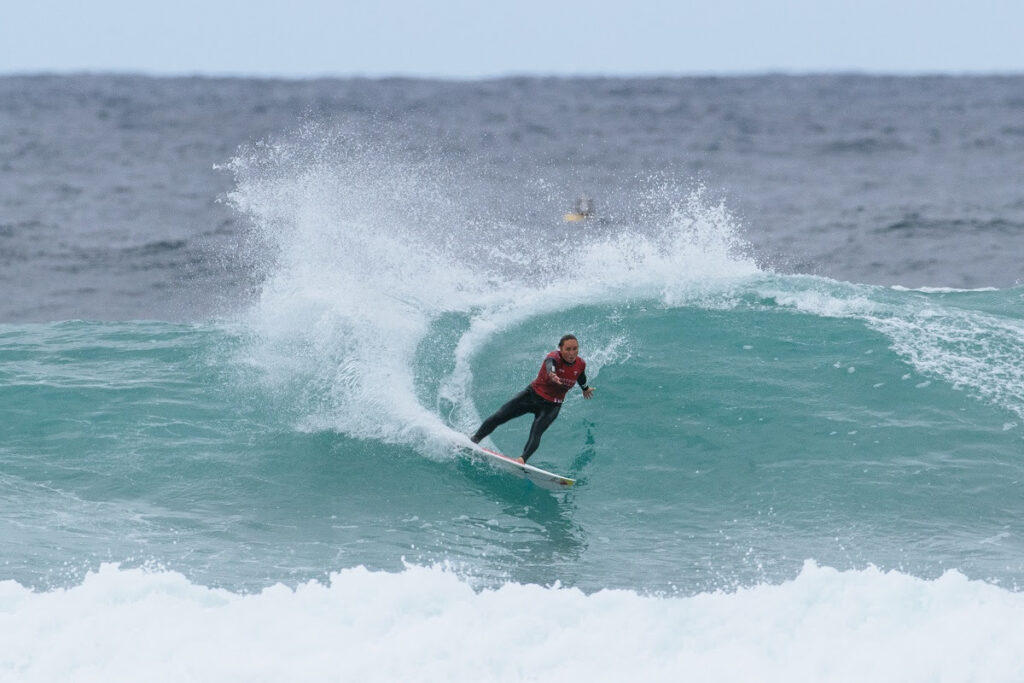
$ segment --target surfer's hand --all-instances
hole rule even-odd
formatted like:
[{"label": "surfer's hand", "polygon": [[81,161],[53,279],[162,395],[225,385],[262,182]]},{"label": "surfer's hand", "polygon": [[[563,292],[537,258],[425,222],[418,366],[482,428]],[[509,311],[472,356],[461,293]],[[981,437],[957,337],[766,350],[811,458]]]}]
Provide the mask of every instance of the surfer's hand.
[{"label": "surfer's hand", "polygon": [[594,387],[589,387],[583,390],[583,395],[585,399],[591,399],[595,389]]}]

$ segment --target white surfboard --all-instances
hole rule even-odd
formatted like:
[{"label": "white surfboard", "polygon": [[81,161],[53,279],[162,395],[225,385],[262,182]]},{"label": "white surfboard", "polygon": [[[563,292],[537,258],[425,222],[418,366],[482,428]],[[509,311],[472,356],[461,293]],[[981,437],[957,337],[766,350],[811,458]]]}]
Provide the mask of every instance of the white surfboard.
[{"label": "white surfboard", "polygon": [[484,458],[488,462],[499,468],[525,478],[544,488],[555,491],[561,491],[567,489],[575,484],[575,480],[567,477],[562,476],[528,464],[523,464],[508,456],[479,446],[465,449],[475,456]]}]

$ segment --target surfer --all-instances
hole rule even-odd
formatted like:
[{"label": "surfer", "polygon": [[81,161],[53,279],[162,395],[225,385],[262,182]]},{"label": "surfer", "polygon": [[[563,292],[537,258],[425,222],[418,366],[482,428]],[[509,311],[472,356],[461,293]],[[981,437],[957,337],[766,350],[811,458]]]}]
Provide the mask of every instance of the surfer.
[{"label": "surfer", "polygon": [[545,358],[535,380],[525,389],[517,394],[483,422],[470,441],[478,443],[505,422],[528,413],[535,415],[528,438],[518,462],[525,463],[539,446],[541,436],[557,417],[566,393],[578,383],[585,399],[590,399],[595,389],[588,386],[585,372],[586,362],[579,355],[579,341],[573,334],[566,334],[559,340],[558,350],[550,352]]},{"label": "surfer", "polygon": [[573,211],[564,215],[563,219],[567,222],[577,222],[586,220],[592,216],[594,210],[593,201],[588,197],[583,195],[577,198]]}]

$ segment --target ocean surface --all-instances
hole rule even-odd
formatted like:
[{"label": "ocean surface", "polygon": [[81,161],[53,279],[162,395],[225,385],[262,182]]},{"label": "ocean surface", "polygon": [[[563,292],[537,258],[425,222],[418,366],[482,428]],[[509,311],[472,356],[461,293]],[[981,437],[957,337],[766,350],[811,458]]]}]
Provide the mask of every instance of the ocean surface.
[{"label": "ocean surface", "polygon": [[[1024,238],[1024,77],[785,76],[641,79],[516,78],[467,82],[394,79],[288,81],[100,75],[0,76],[0,681],[622,681],[1024,681],[1024,325],[1021,255]],[[575,488],[555,494],[474,460],[459,447],[480,422],[535,375],[542,359],[567,331],[578,335],[595,398],[573,391],[530,463],[579,479]],[[526,417],[497,429],[490,445],[516,456],[530,426]],[[573,223],[562,219],[581,195],[593,199],[594,215]]]}]

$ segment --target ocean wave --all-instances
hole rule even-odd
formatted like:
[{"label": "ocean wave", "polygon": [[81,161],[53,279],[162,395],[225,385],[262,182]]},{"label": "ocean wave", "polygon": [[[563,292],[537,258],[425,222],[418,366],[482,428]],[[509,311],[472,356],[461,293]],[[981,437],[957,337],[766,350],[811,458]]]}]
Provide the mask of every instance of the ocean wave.
[{"label": "ocean wave", "polygon": [[0,654],[0,678],[25,683],[82,679],[170,681],[299,680],[577,681],[626,680],[673,681],[688,677],[708,681],[878,680],[1015,682],[1024,674],[1024,652],[1018,647],[1024,621],[1024,595],[949,571],[933,581],[873,568],[839,571],[808,561],[793,580],[724,592],[654,596],[623,590],[602,590],[588,595],[579,589],[509,582],[495,589],[475,589],[472,581],[440,566],[408,566],[400,573],[373,572],[359,567],[332,574],[326,583],[310,582],[292,588],[279,584],[248,595],[197,585],[175,572],[103,566],[70,589],[38,593],[12,581],[0,582],[0,629],[5,635]]},{"label": "ocean wave", "polygon": [[483,342],[529,318],[588,304],[614,304],[626,298],[654,297],[675,300],[718,283],[760,272],[740,237],[737,222],[722,204],[710,201],[699,187],[689,189],[657,179],[636,202],[649,220],[617,231],[596,227],[582,235],[576,229],[551,232],[513,215],[484,215],[463,196],[471,182],[452,183],[453,165],[430,160],[413,161],[386,141],[375,141],[312,123],[291,136],[246,148],[229,164],[238,184],[228,199],[252,224],[256,247],[251,261],[264,274],[259,297],[245,316],[251,332],[250,360],[263,369],[272,393],[316,394],[322,398],[300,426],[310,431],[335,430],[350,436],[412,445],[431,453],[446,449],[458,433],[416,394],[416,372],[410,363],[438,320],[458,316],[466,325],[457,344],[453,374],[445,383],[445,398],[456,403],[456,427],[461,430],[476,417],[466,391],[466,364]]}]

